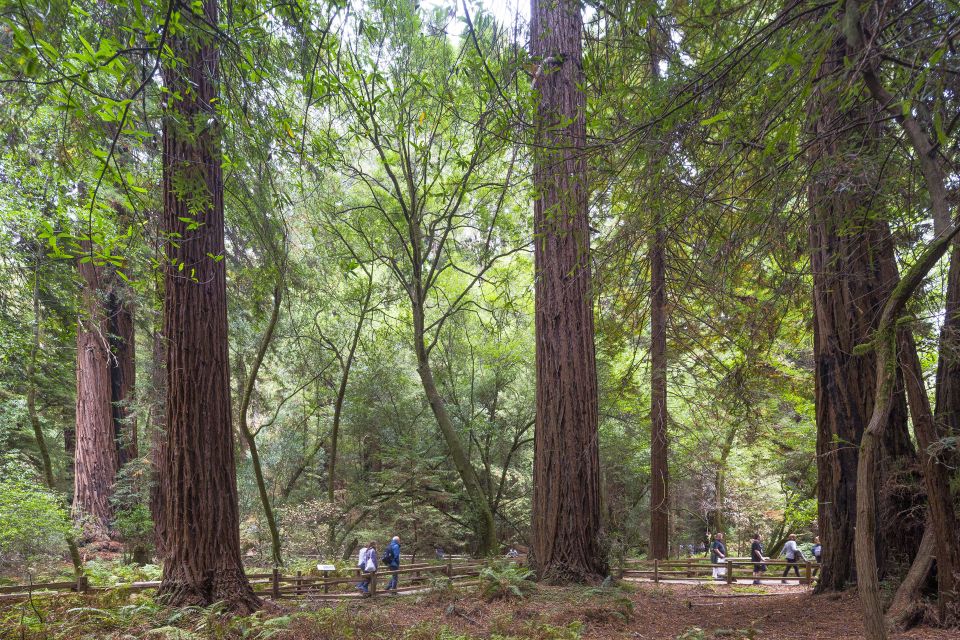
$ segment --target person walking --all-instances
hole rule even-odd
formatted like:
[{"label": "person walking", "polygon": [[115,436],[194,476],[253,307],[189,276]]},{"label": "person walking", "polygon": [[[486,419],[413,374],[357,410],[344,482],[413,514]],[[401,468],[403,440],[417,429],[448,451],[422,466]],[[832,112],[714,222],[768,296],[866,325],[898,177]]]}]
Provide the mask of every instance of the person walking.
[{"label": "person walking", "polygon": [[761,576],[767,569],[767,565],[763,563],[768,559],[763,554],[763,548],[760,534],[756,533],[752,536],[751,549],[751,558],[754,562],[753,569],[753,585],[759,585]]},{"label": "person walking", "polygon": [[355,589],[362,591],[364,590],[365,581],[362,575],[365,569],[367,556],[370,547],[368,546],[362,546],[359,550],[357,558],[357,566],[361,575],[361,581],[355,585]]},{"label": "person walking", "polygon": [[783,574],[781,582],[786,585],[787,581],[786,578],[791,568],[795,571],[796,577],[800,579],[799,561],[806,560],[796,542],[796,534],[790,534],[788,540],[784,546],[784,556],[787,562]]},{"label": "person walking", "polygon": [[391,577],[385,590],[396,592],[398,581],[398,574],[396,573],[400,566],[400,540],[399,536],[394,536],[385,551],[382,559],[383,563],[387,564],[392,572]]},{"label": "person walking", "polygon": [[358,556],[358,560],[361,562],[360,567],[362,574],[362,580],[356,587],[366,595],[370,595],[369,588],[373,577],[377,570],[378,566],[377,562],[378,560],[375,542],[371,541],[367,547]]},{"label": "person walking", "polygon": [[715,538],[711,544],[710,550],[711,556],[711,562],[714,566],[712,571],[714,580],[720,580],[724,579],[726,572],[725,568],[719,564],[721,560],[725,559],[727,554],[727,549],[723,541],[723,533],[717,532],[714,537]]}]

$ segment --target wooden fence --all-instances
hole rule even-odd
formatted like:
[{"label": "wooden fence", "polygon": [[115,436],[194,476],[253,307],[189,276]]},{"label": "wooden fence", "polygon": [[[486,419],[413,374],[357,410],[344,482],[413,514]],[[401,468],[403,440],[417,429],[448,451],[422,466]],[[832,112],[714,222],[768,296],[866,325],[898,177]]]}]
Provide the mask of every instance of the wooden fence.
[{"label": "wooden fence", "polygon": [[[364,574],[358,568],[351,570],[349,576],[332,576],[326,571],[319,575],[305,575],[299,571],[294,575],[283,575],[278,568],[269,573],[252,573],[246,575],[255,592],[275,599],[306,596],[319,599],[338,599],[367,597],[366,593],[354,592],[354,587],[360,580],[369,578],[369,595],[374,596],[388,593],[378,588],[380,582],[396,574],[402,586],[390,592],[400,593],[430,588],[431,581],[446,579],[449,583],[457,582],[463,584],[470,579],[477,577],[485,564],[476,560],[459,564],[449,561],[445,564],[427,563],[410,564],[394,571],[389,569],[379,571],[372,574]],[[75,581],[69,581],[0,586],[0,600],[18,600],[34,596],[53,596],[59,593],[91,593],[114,590],[141,591],[155,589],[160,585],[160,581],[146,581],[104,586],[91,586],[87,576],[82,576]]]},{"label": "wooden fence", "polygon": [[[753,566],[755,562],[748,558],[729,558],[718,564],[713,564],[706,560],[692,558],[684,560],[626,560],[620,577],[648,579],[658,583],[662,580],[693,582],[713,581],[712,574],[714,568],[725,568],[723,580],[728,584],[742,580],[753,579]],[[804,585],[810,585],[820,564],[812,562],[788,562],[784,560],[768,560],[763,562],[769,569],[758,579],[767,580],[776,579]],[[797,566],[801,576],[796,575],[784,577],[780,571],[769,571],[774,567],[781,568]]]}]

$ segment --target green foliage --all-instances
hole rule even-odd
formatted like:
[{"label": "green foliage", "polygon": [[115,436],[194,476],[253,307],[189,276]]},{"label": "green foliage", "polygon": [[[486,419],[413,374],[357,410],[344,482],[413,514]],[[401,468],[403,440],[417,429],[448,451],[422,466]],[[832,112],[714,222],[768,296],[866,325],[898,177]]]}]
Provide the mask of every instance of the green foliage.
[{"label": "green foliage", "polygon": [[127,463],[118,471],[111,499],[114,515],[113,525],[123,541],[127,560],[141,561],[148,556],[154,540],[153,521],[149,506],[149,485],[152,467],[148,460],[140,458]]},{"label": "green foliage", "polygon": [[479,576],[479,591],[482,597],[489,601],[503,599],[524,598],[530,595],[537,586],[532,580],[534,572],[513,562],[495,562],[481,569]]},{"label": "green foliage", "polygon": [[25,568],[27,573],[36,573],[39,563],[48,563],[63,556],[65,552],[65,537],[73,534],[72,525],[59,497],[43,487],[43,483],[36,473],[18,459],[7,456],[0,460],[0,566]]}]

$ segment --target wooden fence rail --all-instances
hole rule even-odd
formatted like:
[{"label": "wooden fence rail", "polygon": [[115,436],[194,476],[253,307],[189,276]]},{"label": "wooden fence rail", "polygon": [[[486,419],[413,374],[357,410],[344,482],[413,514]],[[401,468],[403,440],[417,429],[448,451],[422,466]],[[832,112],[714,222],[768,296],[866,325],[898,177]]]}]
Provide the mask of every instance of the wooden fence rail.
[{"label": "wooden fence rail", "polygon": [[[432,579],[445,578],[451,582],[464,580],[478,576],[485,563],[474,561],[456,565],[449,561],[445,564],[425,563],[403,567],[397,570],[386,569],[370,574],[363,573],[358,569],[350,570],[347,577],[329,576],[329,572],[324,571],[324,576],[306,575],[299,571],[294,575],[283,575],[277,568],[269,573],[247,574],[248,578],[256,593],[277,598],[302,596],[338,598],[358,598],[366,595],[347,591],[337,591],[338,587],[357,584],[360,579],[370,578],[370,595],[377,595],[377,581],[396,574],[406,586],[395,589],[398,593],[420,589]],[[72,592],[100,592],[113,589],[132,591],[155,589],[160,586],[160,581],[144,581],[104,586],[90,586],[88,577],[84,575],[75,581],[66,581],[0,586],[0,600],[15,600],[36,596],[53,596],[59,593]]]},{"label": "wooden fence rail", "polygon": [[[753,578],[753,564],[759,564],[750,559],[739,559],[727,559],[716,564],[693,561],[637,561],[633,564],[640,564],[643,568],[636,569],[624,568],[621,572],[621,577],[652,578],[655,583],[665,580],[687,581],[700,582],[712,579],[707,577],[716,568],[724,568],[724,581],[729,585],[738,578]],[[769,575],[762,579],[777,579],[795,581],[802,585],[808,585],[812,583],[815,572],[821,566],[817,563],[808,561],[804,562],[792,562],[784,560],[768,560],[761,563],[769,567],[795,567],[802,572],[800,576],[795,576]]]}]

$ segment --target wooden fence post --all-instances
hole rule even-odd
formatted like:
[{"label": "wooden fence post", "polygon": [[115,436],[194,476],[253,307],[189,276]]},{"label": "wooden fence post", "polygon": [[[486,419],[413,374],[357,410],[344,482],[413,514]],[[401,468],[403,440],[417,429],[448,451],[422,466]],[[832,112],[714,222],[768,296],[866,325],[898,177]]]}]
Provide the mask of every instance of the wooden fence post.
[{"label": "wooden fence post", "polygon": [[733,561],[729,559],[725,561],[727,566],[726,577],[726,582],[728,585],[733,583]]},{"label": "wooden fence post", "polygon": [[452,581],[453,575],[452,570],[453,572],[452,560],[448,559],[446,567],[446,574],[451,581]]},{"label": "wooden fence post", "polygon": [[280,576],[279,569],[275,568],[272,571],[272,592],[274,599],[278,599],[280,596],[279,588]]},{"label": "wooden fence post", "polygon": [[811,563],[808,559],[805,563],[805,575],[803,583],[809,585],[812,581],[812,567]]},{"label": "wooden fence post", "polygon": [[296,592],[297,596],[302,594],[302,590],[301,586],[302,582],[302,571],[297,571],[296,580]]},{"label": "wooden fence post", "polygon": [[323,586],[323,590],[325,594],[329,592],[329,586],[328,582],[329,572],[328,570],[324,570],[323,573],[323,578],[324,582]]},{"label": "wooden fence post", "polygon": [[80,575],[77,579],[76,591],[80,594],[89,590],[89,580],[88,576],[84,575]]},{"label": "wooden fence post", "polygon": [[655,558],[654,561],[654,579],[655,583],[659,583],[659,560]]},{"label": "wooden fence post", "polygon": [[377,575],[376,571],[370,574],[369,593],[371,597],[376,595]]}]

